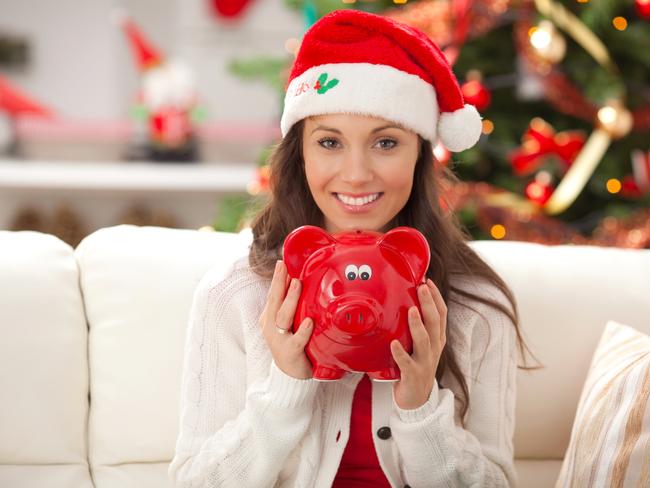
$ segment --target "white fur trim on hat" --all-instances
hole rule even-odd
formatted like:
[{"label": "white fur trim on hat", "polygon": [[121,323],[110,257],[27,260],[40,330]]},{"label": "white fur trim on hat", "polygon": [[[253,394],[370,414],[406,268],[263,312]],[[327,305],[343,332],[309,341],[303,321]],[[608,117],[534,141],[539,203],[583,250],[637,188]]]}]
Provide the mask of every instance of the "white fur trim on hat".
[{"label": "white fur trim on hat", "polygon": [[460,152],[473,146],[479,140],[482,130],[482,124],[481,117],[476,108],[470,104],[465,104],[464,107],[453,112],[443,112],[438,123],[438,131],[441,142],[449,151],[456,152]]},{"label": "white fur trim on hat", "polygon": [[[399,123],[434,143],[436,139],[436,130],[439,114],[435,91],[432,85],[419,77],[386,65],[366,63],[333,63],[312,67],[291,81],[285,95],[283,113],[281,119],[281,130],[283,138],[296,122],[308,116],[332,113],[354,113],[375,116]],[[335,79],[339,81],[320,94],[314,87],[323,73],[327,75],[325,87]]]}]

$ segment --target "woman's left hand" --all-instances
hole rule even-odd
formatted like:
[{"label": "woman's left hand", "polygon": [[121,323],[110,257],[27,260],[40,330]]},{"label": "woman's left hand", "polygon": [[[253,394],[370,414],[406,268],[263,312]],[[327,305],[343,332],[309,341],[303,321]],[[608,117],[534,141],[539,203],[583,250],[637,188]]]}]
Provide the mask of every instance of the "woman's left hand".
[{"label": "woman's left hand", "polygon": [[431,280],[427,278],[427,283],[418,286],[418,297],[424,320],[420,316],[418,309],[414,306],[409,309],[409,326],[413,342],[413,352],[410,356],[398,340],[392,341],[390,346],[393,357],[400,370],[401,379],[393,385],[394,397],[398,407],[407,410],[419,408],[426,403],[431,393],[435,380],[435,375],[442,351],[446,343],[446,329],[447,307],[438,289]]}]

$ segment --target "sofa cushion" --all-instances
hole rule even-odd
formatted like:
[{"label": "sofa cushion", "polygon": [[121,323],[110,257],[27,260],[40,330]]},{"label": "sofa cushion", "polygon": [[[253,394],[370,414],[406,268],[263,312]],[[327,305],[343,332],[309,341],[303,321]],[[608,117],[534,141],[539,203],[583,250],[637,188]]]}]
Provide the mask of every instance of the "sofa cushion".
[{"label": "sofa cushion", "polygon": [[226,267],[231,260],[248,251],[245,232],[241,234],[120,225],[99,230],[88,236],[80,243],[75,252],[78,263],[89,328],[90,407],[89,428],[89,455],[91,470],[97,487],[163,487],[167,481],[166,464],[173,456],[178,428],[181,369],[186,327],[193,293],[199,281],[210,268]]},{"label": "sofa cushion", "polygon": [[574,245],[554,246],[512,241],[475,241],[470,244],[504,279],[517,296],[523,337],[545,368],[530,372],[518,370],[514,444],[516,465],[526,460],[526,472],[520,472],[520,487],[543,486],[531,465],[538,463],[549,479],[557,479],[562,459],[567,448],[580,393],[586,377],[592,356],[607,321],[614,318],[650,335],[650,301],[647,294],[650,289],[650,250],[637,250]]},{"label": "sofa cushion", "polygon": [[569,445],[556,486],[560,488],[578,486],[616,486],[627,487],[650,486],[650,337],[628,326],[610,320],[607,325],[594,355],[581,395]]},{"label": "sofa cushion", "polygon": [[55,488],[92,487],[87,460],[86,440],[88,404],[87,329],[78,281],[78,272],[72,248],[54,236],[31,231],[10,232],[0,230],[0,359],[0,390],[3,394],[0,409],[0,486],[16,488],[44,486]]}]

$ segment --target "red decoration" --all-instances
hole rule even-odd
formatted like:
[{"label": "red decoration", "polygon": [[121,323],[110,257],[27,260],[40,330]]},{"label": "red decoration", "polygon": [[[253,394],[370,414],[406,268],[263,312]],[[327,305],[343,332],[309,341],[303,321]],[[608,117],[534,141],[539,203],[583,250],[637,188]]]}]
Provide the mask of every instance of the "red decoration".
[{"label": "red decoration", "polygon": [[650,20],[650,0],[635,0],[635,6],[638,16],[646,20]]},{"label": "red decoration", "polygon": [[621,192],[623,196],[635,198],[643,196],[645,193],[650,192],[650,152],[645,153],[640,150],[634,150],[631,155],[633,170],[633,174],[623,178]]},{"label": "red decoration", "polygon": [[289,276],[301,280],[302,289],[294,317],[293,330],[297,331],[306,317],[313,319],[313,332],[305,351],[313,365],[313,378],[319,380],[336,380],[342,378],[346,371],[367,372],[370,379],[387,381],[400,379],[400,371],[390,352],[390,343],[397,339],[408,353],[412,352],[412,342],[408,322],[408,310],[413,306],[420,308],[416,287],[423,282],[430,259],[430,250],[426,239],[418,230],[408,227],[397,227],[384,234],[372,231],[344,231],[331,235],[319,227],[306,225],[293,230],[285,239],[283,253]]},{"label": "red decoration", "polygon": [[491,104],[491,92],[478,80],[472,80],[463,84],[461,88],[465,101],[475,106],[480,111],[484,110]]},{"label": "red decoration", "polygon": [[0,111],[6,112],[12,117],[14,117],[25,114],[47,117],[52,116],[49,109],[32,99],[15,87],[10,84],[6,79],[0,76]]},{"label": "red decoration", "polygon": [[225,19],[235,19],[241,16],[251,2],[251,0],[211,0],[210,5],[213,11],[216,15]]},{"label": "red decoration", "polygon": [[553,188],[549,185],[548,185],[536,180],[534,180],[527,185],[525,190],[525,194],[528,199],[535,203],[539,205],[544,205],[553,193]]},{"label": "red decoration", "polygon": [[564,131],[556,134],[553,128],[540,118],[535,118],[531,122],[527,132],[523,135],[521,148],[511,152],[509,156],[515,174],[521,176],[535,171],[543,161],[545,156],[555,155],[566,165],[561,169],[564,174],[584,145],[584,136],[582,132],[576,131]]}]

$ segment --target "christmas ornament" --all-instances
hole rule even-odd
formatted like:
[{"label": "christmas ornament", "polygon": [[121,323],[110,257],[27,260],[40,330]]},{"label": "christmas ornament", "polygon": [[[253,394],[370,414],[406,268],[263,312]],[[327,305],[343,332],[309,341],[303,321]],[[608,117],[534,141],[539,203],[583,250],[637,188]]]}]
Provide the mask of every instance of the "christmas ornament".
[{"label": "christmas ornament", "polygon": [[622,195],[626,197],[637,198],[643,196],[645,193],[650,192],[650,151],[645,153],[640,150],[634,150],[631,154],[633,173],[632,175],[628,175],[623,178],[621,191]]},{"label": "christmas ornament", "polygon": [[534,181],[533,181],[528,184],[525,189],[525,196],[534,203],[541,206],[545,204],[553,192],[553,188],[550,184],[551,175],[547,172],[539,172]]},{"label": "christmas ornament", "polygon": [[643,19],[650,20],[650,0],[635,0],[635,8],[638,16]]},{"label": "christmas ornament", "polygon": [[566,42],[561,34],[557,30],[552,22],[548,20],[542,20],[537,26],[532,28],[529,32],[530,42],[533,47],[541,58],[551,64],[559,63],[563,59],[566,52]]},{"label": "christmas ornament", "polygon": [[536,118],[531,121],[526,133],[522,137],[522,147],[510,153],[509,158],[513,166],[514,173],[519,176],[528,174],[536,170],[544,161],[547,156],[552,155],[557,157],[565,165],[560,169],[563,175],[584,145],[584,134],[580,131],[565,131],[556,134],[553,128],[541,118]]},{"label": "christmas ornament", "polygon": [[191,161],[196,159],[196,146],[191,114],[197,107],[197,96],[193,74],[185,64],[176,60],[166,60],[161,54],[148,40],[129,16],[119,11],[115,15],[115,20],[123,29],[131,46],[136,62],[141,72],[141,88],[139,97],[144,113],[147,118],[149,155],[152,159],[160,161]]},{"label": "christmas ornament", "polygon": [[330,381],[342,378],[347,371],[366,372],[371,379],[382,381],[399,380],[400,373],[390,351],[390,343],[397,339],[408,353],[412,353],[412,340],[409,329],[408,310],[414,306],[420,310],[417,287],[424,282],[430,259],[430,250],[426,239],[418,230],[408,227],[397,227],[384,234],[378,232],[357,230],[340,232],[332,235],[315,226],[302,226],[292,231],[283,242],[283,257],[290,277],[301,280],[301,292],[294,315],[293,332],[297,331],[308,316],[313,322],[313,332],[305,350],[313,366],[313,378],[322,381]]},{"label": "christmas ornament", "polygon": [[491,102],[491,92],[481,83],[482,76],[477,70],[472,70],[467,73],[467,81],[461,85],[461,90],[463,94],[465,101],[475,106],[479,111],[483,111],[487,109]]},{"label": "christmas ornament", "polygon": [[268,192],[269,188],[270,166],[267,164],[263,165],[263,166],[256,168],[256,172],[255,179],[248,184],[247,191],[252,195],[256,195],[262,193]]},{"label": "christmas ornament", "polygon": [[211,0],[210,3],[211,9],[214,14],[219,17],[226,20],[232,20],[239,19],[245,12],[251,3],[251,0]]}]

